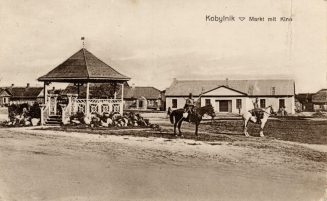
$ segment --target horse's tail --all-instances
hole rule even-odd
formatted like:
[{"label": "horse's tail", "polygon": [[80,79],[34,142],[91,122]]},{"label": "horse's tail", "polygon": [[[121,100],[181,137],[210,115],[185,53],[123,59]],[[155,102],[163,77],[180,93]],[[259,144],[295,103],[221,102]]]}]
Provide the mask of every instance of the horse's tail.
[{"label": "horse's tail", "polygon": [[175,113],[173,110],[170,115],[170,121],[173,125],[175,122]]}]

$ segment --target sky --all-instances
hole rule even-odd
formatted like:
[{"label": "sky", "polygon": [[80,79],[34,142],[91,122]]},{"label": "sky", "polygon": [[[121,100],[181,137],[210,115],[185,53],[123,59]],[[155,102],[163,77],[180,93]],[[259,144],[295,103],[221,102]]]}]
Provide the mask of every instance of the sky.
[{"label": "sky", "polygon": [[[36,78],[45,74],[83,47],[80,38],[85,36],[85,47],[99,58],[120,72],[132,78],[129,83],[138,86],[153,86],[162,90],[168,87],[174,79],[295,79],[297,93],[315,92],[322,88],[327,88],[327,0],[321,0],[218,0],[111,0],[11,0],[0,0],[0,86],[6,86],[13,83],[17,86],[23,86],[29,83],[33,86],[42,85]],[[207,15],[220,17],[234,15],[236,21],[222,22],[205,21]],[[249,22],[248,17],[266,17],[265,22]],[[292,17],[292,22],[278,22],[281,16]],[[277,22],[267,22],[267,17],[277,17]],[[241,22],[237,17],[247,17]]]}]

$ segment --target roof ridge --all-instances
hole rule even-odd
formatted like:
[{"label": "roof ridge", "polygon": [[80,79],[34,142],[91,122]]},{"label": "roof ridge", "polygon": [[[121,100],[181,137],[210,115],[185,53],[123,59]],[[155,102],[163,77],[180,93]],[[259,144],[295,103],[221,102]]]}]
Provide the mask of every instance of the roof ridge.
[{"label": "roof ridge", "polygon": [[88,69],[88,65],[85,53],[86,48],[85,50],[84,46],[82,49],[83,51],[83,55],[85,63],[86,70],[87,74],[87,77],[90,78],[89,70]]}]

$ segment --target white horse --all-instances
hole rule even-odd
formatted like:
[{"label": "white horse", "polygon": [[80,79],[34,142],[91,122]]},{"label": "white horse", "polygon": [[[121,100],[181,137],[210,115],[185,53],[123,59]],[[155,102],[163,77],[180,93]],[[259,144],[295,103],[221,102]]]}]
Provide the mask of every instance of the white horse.
[{"label": "white horse", "polygon": [[[274,112],[272,107],[271,105],[263,109],[264,114],[262,120],[261,118],[260,133],[260,137],[264,137],[263,130],[264,127],[270,115],[275,113]],[[247,112],[242,115],[242,116],[244,123],[244,132],[245,136],[249,137],[250,136],[247,131],[247,126],[249,122],[249,121],[255,123],[258,121],[256,116],[252,116],[251,112]]]}]

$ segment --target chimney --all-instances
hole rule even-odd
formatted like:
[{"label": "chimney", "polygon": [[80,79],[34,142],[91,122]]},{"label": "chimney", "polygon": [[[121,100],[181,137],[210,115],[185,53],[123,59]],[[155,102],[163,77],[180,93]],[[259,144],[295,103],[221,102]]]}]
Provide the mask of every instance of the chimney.
[{"label": "chimney", "polygon": [[133,89],[135,89],[135,83],[133,83],[132,86]]},{"label": "chimney", "polygon": [[29,88],[30,87],[30,83],[27,83],[26,88]]},{"label": "chimney", "polygon": [[11,88],[15,87],[14,86],[14,84],[11,84]]},{"label": "chimney", "polygon": [[226,80],[225,86],[229,87],[229,79],[227,77]]},{"label": "chimney", "polygon": [[55,86],[53,86],[52,90],[55,91]]}]

